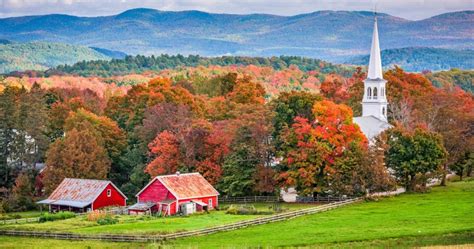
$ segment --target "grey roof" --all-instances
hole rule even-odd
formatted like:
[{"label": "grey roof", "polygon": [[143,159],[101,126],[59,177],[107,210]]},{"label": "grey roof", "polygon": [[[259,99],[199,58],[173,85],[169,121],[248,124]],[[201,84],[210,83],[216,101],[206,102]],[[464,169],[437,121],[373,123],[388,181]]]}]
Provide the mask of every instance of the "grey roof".
[{"label": "grey roof", "polygon": [[141,202],[137,203],[129,207],[128,208],[128,209],[135,210],[141,210],[145,211],[150,209],[152,207],[156,205],[157,204],[149,202],[143,203],[139,203]]},{"label": "grey roof", "polygon": [[392,127],[388,122],[379,119],[373,116],[364,116],[360,117],[354,117],[353,121],[359,126],[361,130],[370,142],[377,136],[384,131]]},{"label": "grey roof", "polygon": [[91,202],[70,201],[66,200],[56,200],[46,199],[44,200],[36,202],[39,204],[51,204],[55,205],[68,206],[80,208],[83,208],[91,204]]}]

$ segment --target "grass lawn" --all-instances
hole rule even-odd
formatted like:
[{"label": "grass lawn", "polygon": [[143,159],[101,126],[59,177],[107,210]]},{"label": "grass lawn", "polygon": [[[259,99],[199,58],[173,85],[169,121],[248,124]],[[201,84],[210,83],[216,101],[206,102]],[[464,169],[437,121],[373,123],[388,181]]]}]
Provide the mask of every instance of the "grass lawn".
[{"label": "grass lawn", "polygon": [[0,220],[3,219],[12,219],[27,218],[31,218],[40,216],[42,212],[38,211],[27,211],[23,212],[11,212],[3,214],[0,214]]},{"label": "grass lawn", "polygon": [[77,249],[94,248],[103,249],[107,248],[114,249],[139,248],[154,248],[152,244],[128,243],[117,243],[97,241],[72,241],[64,240],[46,239],[32,238],[20,237],[0,236],[0,248],[37,248],[60,249],[64,248]]},{"label": "grass lawn", "polygon": [[[215,226],[256,218],[262,215],[234,215],[226,214],[225,211],[212,211],[208,214],[204,213],[196,214],[186,217],[169,217],[163,218],[159,217],[139,216],[130,216],[126,215],[116,216],[119,220],[119,223],[111,225],[100,225],[92,221],[87,221],[86,217],[82,216],[69,219],[42,223],[15,224],[9,225],[0,225],[0,229],[28,230],[66,232],[83,233],[91,233],[96,234],[100,233],[107,234],[161,234],[179,231],[200,229]],[[301,204],[282,204],[282,208],[286,210],[292,210],[310,207],[315,205]],[[271,204],[254,203],[253,205],[259,210],[268,211]]]},{"label": "grass lawn", "polygon": [[[269,224],[228,232],[219,233],[207,236],[190,238],[173,241],[171,246],[210,248],[235,247],[282,246],[335,245],[342,243],[355,242],[360,243],[361,247],[369,246],[372,241],[392,241],[398,243],[411,240],[422,244],[424,239],[434,241],[430,244],[440,244],[444,241],[450,241],[454,244],[474,243],[474,181],[448,183],[449,187],[434,187],[430,193],[424,194],[406,194],[396,197],[385,198],[379,201],[356,204],[323,213],[306,216],[283,222]],[[445,234],[454,234],[451,240],[438,238]]]}]

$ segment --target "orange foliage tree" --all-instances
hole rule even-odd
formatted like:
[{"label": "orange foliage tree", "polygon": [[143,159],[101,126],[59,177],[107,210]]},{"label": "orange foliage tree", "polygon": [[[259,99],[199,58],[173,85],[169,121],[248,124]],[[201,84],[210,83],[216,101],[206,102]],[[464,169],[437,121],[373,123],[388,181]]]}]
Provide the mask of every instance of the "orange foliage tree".
[{"label": "orange foliage tree", "polygon": [[[304,195],[310,195],[323,192],[329,189],[343,193],[352,194],[356,190],[345,187],[352,183],[343,176],[356,169],[357,165],[348,162],[354,157],[360,158],[361,152],[367,149],[367,141],[357,125],[352,123],[352,111],[348,106],[335,104],[334,102],[325,100],[316,103],[313,108],[314,122],[309,123],[307,119],[299,117],[295,117],[295,122],[285,135],[285,143],[283,147],[285,152],[283,159],[284,168],[279,177],[285,186],[295,186],[298,191]],[[331,187],[331,185],[338,185],[337,189]]]}]

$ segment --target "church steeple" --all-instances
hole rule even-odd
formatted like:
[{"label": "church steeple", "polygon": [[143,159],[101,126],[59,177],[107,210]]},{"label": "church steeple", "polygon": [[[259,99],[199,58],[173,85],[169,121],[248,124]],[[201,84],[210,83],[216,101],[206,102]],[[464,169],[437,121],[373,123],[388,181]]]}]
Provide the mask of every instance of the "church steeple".
[{"label": "church steeple", "polygon": [[386,80],[383,79],[382,65],[379,41],[378,32],[377,18],[375,18],[374,23],[374,29],[372,39],[372,43],[371,47],[370,58],[368,68],[367,78],[364,82],[364,89],[365,87],[364,95],[362,103],[363,110],[362,111],[362,116],[373,116],[383,121],[387,121],[387,105],[388,105],[386,97]]},{"label": "church steeple", "polygon": [[371,79],[381,79],[383,78],[382,73],[382,65],[381,58],[379,41],[378,32],[377,18],[375,16],[374,27],[370,56],[368,71],[368,78]]}]

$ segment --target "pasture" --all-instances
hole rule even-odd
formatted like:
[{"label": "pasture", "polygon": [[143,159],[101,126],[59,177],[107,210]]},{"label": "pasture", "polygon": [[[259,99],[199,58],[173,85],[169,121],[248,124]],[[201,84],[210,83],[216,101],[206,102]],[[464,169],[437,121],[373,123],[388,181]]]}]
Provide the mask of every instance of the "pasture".
[{"label": "pasture", "polygon": [[[322,213],[315,214],[284,221],[199,237],[195,237],[161,242],[159,246],[166,248],[212,248],[277,247],[288,246],[292,247],[333,248],[379,248],[383,247],[402,248],[436,245],[455,245],[474,244],[474,180],[461,182],[450,182],[448,187],[434,187],[429,193],[417,194],[403,194],[399,196],[382,198],[376,201],[358,203]],[[77,217],[72,219],[52,222],[1,226],[2,229],[53,231],[93,234],[115,233],[120,234],[161,234],[176,231],[191,230],[225,224],[258,217],[260,215],[230,215],[222,211],[214,211],[209,214],[200,214],[184,217],[157,218],[142,216],[120,216],[118,224],[101,226],[85,220],[85,217]],[[159,245],[150,243],[117,243],[94,241],[63,241],[59,240],[2,236],[0,240],[1,248],[13,248],[18,246],[20,241],[22,246],[38,248],[82,248],[86,247],[97,248],[153,248]],[[292,205],[286,204],[287,211],[307,207],[307,205]],[[269,209],[268,204],[255,204],[259,211]]]}]

